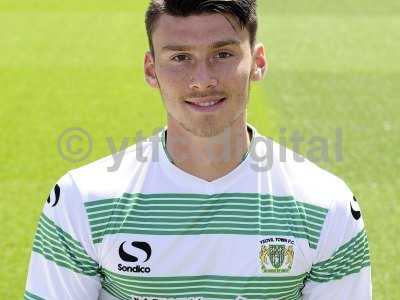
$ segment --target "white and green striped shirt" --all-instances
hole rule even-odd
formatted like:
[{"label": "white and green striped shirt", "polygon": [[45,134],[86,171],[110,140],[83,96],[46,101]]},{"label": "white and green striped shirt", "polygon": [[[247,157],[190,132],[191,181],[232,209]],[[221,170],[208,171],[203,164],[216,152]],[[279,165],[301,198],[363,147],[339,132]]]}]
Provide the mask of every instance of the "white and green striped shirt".
[{"label": "white and green striped shirt", "polygon": [[84,300],[139,299],[332,299],[371,299],[371,281],[368,243],[358,205],[349,189],[343,181],[308,161],[298,162],[293,159],[293,152],[286,150],[286,161],[280,161],[279,145],[261,135],[249,125],[253,133],[250,151],[236,168],[223,177],[209,182],[182,171],[170,161],[162,142],[163,132],[126,150],[121,164],[116,171],[108,171],[115,161],[110,156],[70,171],[61,178],[51,192],[40,217],[33,245],[24,299]]}]

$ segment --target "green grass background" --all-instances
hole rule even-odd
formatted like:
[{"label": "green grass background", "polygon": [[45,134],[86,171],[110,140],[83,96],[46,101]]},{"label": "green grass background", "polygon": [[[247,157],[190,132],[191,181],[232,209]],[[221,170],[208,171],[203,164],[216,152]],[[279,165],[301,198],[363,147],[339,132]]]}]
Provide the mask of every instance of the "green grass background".
[{"label": "green grass background", "polygon": [[[33,236],[38,218],[50,188],[68,170],[110,154],[105,137],[112,136],[117,143],[125,137],[134,137],[138,130],[149,136],[155,128],[164,124],[165,118],[159,94],[145,85],[142,68],[144,52],[147,48],[144,26],[144,12],[147,1],[100,1],[0,0],[0,222],[0,299],[22,299]],[[345,179],[360,201],[369,237],[373,273],[374,299],[400,299],[400,262],[398,255],[400,240],[396,234],[399,228],[400,164],[399,116],[400,112],[400,2],[384,0],[325,1],[321,0],[277,1],[259,0],[260,29],[258,39],[266,45],[270,68],[266,81],[254,85],[249,112],[249,120],[262,133],[279,140],[282,136],[280,128],[286,128],[286,139],[296,130],[300,131],[307,142],[314,136],[321,136],[329,141],[329,160],[318,164]],[[64,129],[74,126],[85,128],[93,136],[93,153],[84,161],[74,164],[63,160],[57,152],[57,137]],[[343,161],[334,160],[335,128],[341,128],[343,133]],[[302,153],[307,154],[307,143],[303,143]]]}]

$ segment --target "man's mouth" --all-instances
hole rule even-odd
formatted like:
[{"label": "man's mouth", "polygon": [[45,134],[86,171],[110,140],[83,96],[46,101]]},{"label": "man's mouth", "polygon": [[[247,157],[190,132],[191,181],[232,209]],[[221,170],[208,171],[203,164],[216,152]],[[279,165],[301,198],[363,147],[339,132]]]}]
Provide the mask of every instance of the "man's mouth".
[{"label": "man's mouth", "polygon": [[206,107],[211,106],[217,103],[223,99],[219,99],[221,100],[217,100],[208,102],[192,103],[190,104],[200,105],[198,106]]},{"label": "man's mouth", "polygon": [[212,111],[216,109],[222,105],[225,101],[226,99],[224,96],[223,98],[215,99],[207,99],[209,98],[201,99],[202,98],[196,99],[192,99],[188,101],[185,101],[188,105],[197,111]]}]

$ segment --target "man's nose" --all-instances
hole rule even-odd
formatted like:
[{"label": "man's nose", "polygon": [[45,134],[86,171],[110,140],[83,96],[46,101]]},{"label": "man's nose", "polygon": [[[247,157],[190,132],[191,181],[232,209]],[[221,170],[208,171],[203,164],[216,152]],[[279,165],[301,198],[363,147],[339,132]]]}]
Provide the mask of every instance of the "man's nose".
[{"label": "man's nose", "polygon": [[190,89],[199,90],[206,90],[211,88],[215,88],[217,86],[218,82],[210,68],[210,66],[208,66],[207,62],[203,62],[198,64],[194,67],[193,71],[190,75]]}]

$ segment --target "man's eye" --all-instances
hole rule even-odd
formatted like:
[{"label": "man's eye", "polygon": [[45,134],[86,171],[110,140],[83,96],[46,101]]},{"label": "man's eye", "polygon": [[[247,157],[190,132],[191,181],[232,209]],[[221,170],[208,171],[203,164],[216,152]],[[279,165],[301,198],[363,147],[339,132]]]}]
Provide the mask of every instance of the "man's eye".
[{"label": "man's eye", "polygon": [[220,52],[217,54],[218,58],[223,58],[221,59],[232,57],[230,56],[234,56],[233,55],[227,52]]},{"label": "man's eye", "polygon": [[173,62],[174,61],[180,62],[188,59],[190,58],[186,55],[182,54],[178,55],[177,55],[172,58]]}]

